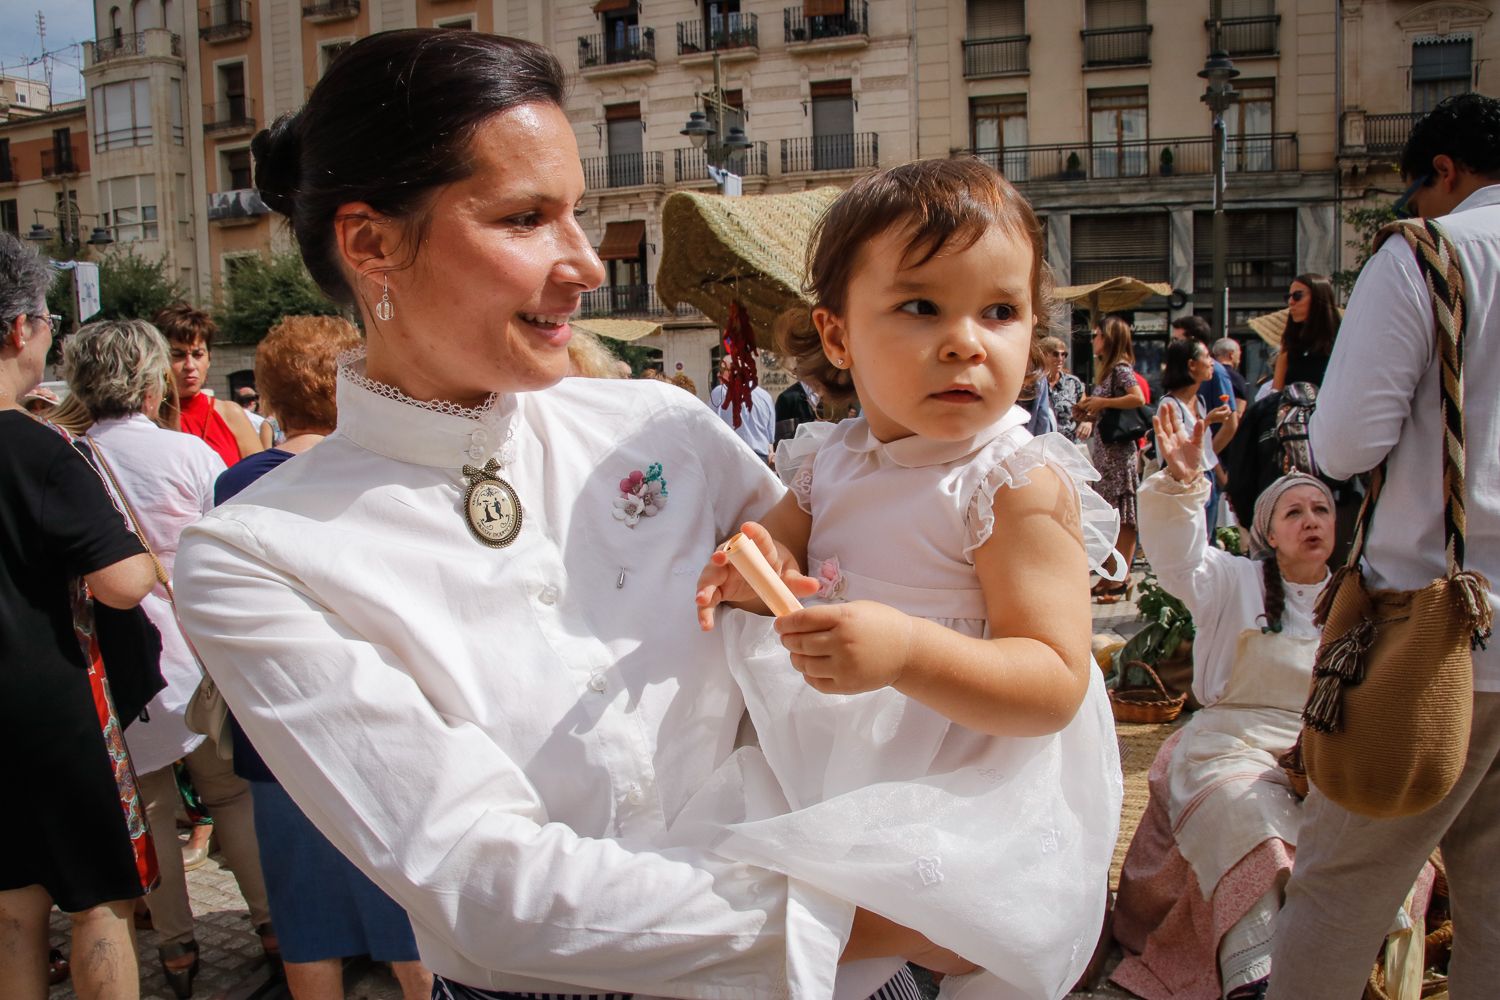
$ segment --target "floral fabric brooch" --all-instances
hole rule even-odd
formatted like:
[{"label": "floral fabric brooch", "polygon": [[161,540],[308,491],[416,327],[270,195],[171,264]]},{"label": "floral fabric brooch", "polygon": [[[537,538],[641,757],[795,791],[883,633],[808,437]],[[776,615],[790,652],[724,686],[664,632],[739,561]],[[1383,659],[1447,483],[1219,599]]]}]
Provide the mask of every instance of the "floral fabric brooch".
[{"label": "floral fabric brooch", "polygon": [[814,577],[819,583],[819,588],[815,596],[826,601],[843,601],[846,588],[846,579],[840,568],[838,558],[835,556],[821,561]]},{"label": "floral fabric brooch", "polygon": [[651,463],[644,473],[638,470],[633,471],[619,481],[620,496],[614,499],[612,514],[615,519],[622,522],[628,527],[634,528],[642,517],[653,517],[666,506],[668,497],[667,483],[663,476],[661,463]]}]

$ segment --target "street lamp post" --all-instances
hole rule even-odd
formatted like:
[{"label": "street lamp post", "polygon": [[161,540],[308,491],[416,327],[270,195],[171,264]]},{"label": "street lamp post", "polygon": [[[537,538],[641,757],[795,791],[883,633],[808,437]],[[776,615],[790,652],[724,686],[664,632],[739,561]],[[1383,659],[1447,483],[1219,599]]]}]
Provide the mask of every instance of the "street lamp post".
[{"label": "street lamp post", "polygon": [[[78,232],[74,219],[86,216],[97,219],[102,217],[95,213],[74,212],[69,209],[69,203],[65,200],[63,204],[67,217],[62,217],[60,213],[41,209],[34,209],[34,223],[26,235],[27,239],[34,242],[43,243],[51,241],[55,235],[53,231],[39,222],[39,214],[48,214],[60,220],[62,232],[66,234],[70,229],[74,234]],[[85,242],[91,246],[107,246],[115,241],[107,228],[101,225],[97,225],[92,228],[90,236]]]},{"label": "street lamp post", "polygon": [[[748,149],[753,145],[739,125],[732,126],[725,133],[724,122],[726,114],[739,110],[728,103],[726,92],[722,89],[720,56],[717,50],[713,55],[714,84],[711,90],[696,95],[704,108],[713,115],[713,124],[709,125],[707,113],[694,109],[680,134],[688,137],[694,148],[704,148],[706,161],[715,168],[727,169],[733,155]],[[722,140],[716,143],[712,141],[715,136],[723,136]]]},{"label": "street lamp post", "polygon": [[1214,175],[1212,236],[1213,242],[1213,322],[1215,339],[1225,338],[1228,324],[1228,293],[1224,204],[1226,184],[1226,166],[1225,161],[1227,134],[1224,112],[1240,97],[1231,82],[1239,73],[1223,48],[1215,48],[1198,76],[1209,82],[1201,99],[1213,113],[1213,167]]}]

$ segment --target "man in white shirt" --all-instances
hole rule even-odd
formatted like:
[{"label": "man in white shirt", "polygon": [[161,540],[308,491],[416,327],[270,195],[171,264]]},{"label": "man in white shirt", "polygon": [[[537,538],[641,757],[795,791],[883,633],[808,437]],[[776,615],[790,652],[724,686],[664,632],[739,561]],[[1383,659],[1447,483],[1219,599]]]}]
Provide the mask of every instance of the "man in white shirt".
[{"label": "man in white shirt", "polygon": [[729,357],[721,358],[718,383],[710,392],[710,404],[721,419],[764,461],[768,461],[775,429],[775,406],[771,396],[757,385],[753,388],[750,405],[739,407],[740,425],[734,426],[735,408],[728,399]]},{"label": "man in white shirt", "polygon": [[[1473,723],[1465,769],[1447,798],[1422,814],[1379,821],[1349,813],[1314,790],[1307,799],[1295,866],[1277,928],[1270,997],[1275,1000],[1359,997],[1382,937],[1426,858],[1436,846],[1444,850],[1456,932],[1449,987],[1455,1000],[1495,996],[1500,976],[1500,641],[1474,651]],[[1393,237],[1369,260],[1355,287],[1311,423],[1311,443],[1318,466],[1328,475],[1343,478],[1387,462],[1386,479],[1365,549],[1366,582],[1373,588],[1416,589],[1447,573],[1443,523],[1442,428],[1433,314],[1428,290],[1406,241]],[[1500,582],[1500,209],[1500,101],[1476,93],[1447,99],[1414,126],[1401,160],[1402,175],[1412,184],[1403,199],[1413,214],[1437,220],[1454,244],[1465,279],[1467,319],[1463,342],[1467,533],[1466,568]]]}]

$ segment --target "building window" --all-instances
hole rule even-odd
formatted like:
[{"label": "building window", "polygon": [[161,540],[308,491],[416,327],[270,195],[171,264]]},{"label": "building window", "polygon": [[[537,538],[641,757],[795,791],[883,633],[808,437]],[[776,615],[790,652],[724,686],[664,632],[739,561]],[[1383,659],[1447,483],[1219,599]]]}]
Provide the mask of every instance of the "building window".
[{"label": "building window", "polygon": [[1169,216],[1165,211],[1149,213],[1085,215],[1072,215],[1072,236],[1071,283],[1090,284],[1122,275],[1131,275],[1144,281],[1165,282],[1170,281],[1169,242]]},{"label": "building window", "polygon": [[1147,21],[1147,0],[1085,0],[1086,27],[1083,33],[1085,66],[1128,65],[1149,62],[1150,27]]},{"label": "building window", "polygon": [[150,174],[110,179],[99,183],[101,215],[108,223],[115,241],[123,243],[159,239],[155,176]]},{"label": "building window", "polygon": [[440,19],[434,22],[435,27],[453,30],[474,30],[474,19],[472,15],[467,16]]},{"label": "building window", "polygon": [[233,282],[238,273],[252,261],[259,257],[259,254],[253,251],[246,252],[226,253],[221,256],[221,278],[226,287]]},{"label": "building window", "polygon": [[153,140],[151,120],[149,81],[144,78],[107,84],[92,88],[94,106],[95,148],[98,153],[119,148],[151,145]]},{"label": "building window", "polygon": [[854,112],[851,80],[813,82],[810,93],[810,103],[813,137],[813,170],[852,169],[855,164]]},{"label": "building window", "polygon": [[609,187],[635,186],[645,183],[643,150],[644,130],[639,101],[605,106],[608,148]]},{"label": "building window", "polygon": [[218,101],[214,120],[218,122],[243,122],[246,118],[246,101],[245,66],[243,62],[220,64],[216,70]]},{"label": "building window", "polygon": [[14,182],[20,179],[11,155],[9,138],[0,138],[0,182]]},{"label": "building window", "polygon": [[353,43],[349,38],[336,41],[324,43],[319,46],[318,64],[319,78],[326,74],[334,59]]},{"label": "building window", "polygon": [[1091,177],[1098,178],[1143,177],[1147,175],[1150,166],[1148,154],[1148,92],[1145,87],[1109,90],[1090,90],[1088,96],[1090,117]]},{"label": "building window", "polygon": [[0,230],[16,236],[20,236],[18,209],[18,204],[15,199],[0,200]]},{"label": "building window", "polygon": [[1440,39],[1434,38],[1420,40],[1413,45],[1411,75],[1413,112],[1424,114],[1430,111],[1444,98],[1470,91],[1472,76],[1472,39],[1466,35]]},{"label": "building window", "polygon": [[[1228,288],[1237,293],[1264,293],[1268,307],[1278,302],[1296,274],[1296,213],[1294,209],[1226,212],[1226,259]],[[1194,289],[1201,301],[1211,304],[1213,291],[1213,271],[1212,212],[1196,212],[1194,216]]]},{"label": "building window", "polygon": [[1016,183],[1030,179],[1026,149],[1028,132],[1026,110],[1026,100],[1023,96],[974,98],[971,103],[971,131],[973,153]]},{"label": "building window", "polygon": [[1226,153],[1226,170],[1231,171],[1269,171],[1274,169],[1273,143],[1275,88],[1275,80],[1255,80],[1236,85],[1241,97],[1224,113],[1227,132]]},{"label": "building window", "polygon": [[170,104],[170,124],[172,140],[175,145],[182,145],[184,141],[184,112],[182,80],[173,78],[170,82],[171,99]]},{"label": "building window", "polygon": [[225,184],[224,190],[239,190],[253,188],[251,156],[248,148],[220,150],[220,175]]}]

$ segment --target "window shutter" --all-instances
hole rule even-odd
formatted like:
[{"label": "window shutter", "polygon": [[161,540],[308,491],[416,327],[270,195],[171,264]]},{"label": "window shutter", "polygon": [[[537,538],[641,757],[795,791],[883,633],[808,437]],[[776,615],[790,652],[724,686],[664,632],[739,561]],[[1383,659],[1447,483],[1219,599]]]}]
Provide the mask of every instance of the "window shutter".
[{"label": "window shutter", "polygon": [[1471,72],[1471,59],[1472,41],[1469,37],[1420,40],[1412,46],[1412,81],[1416,83],[1436,80],[1469,79]]},{"label": "window shutter", "polygon": [[1072,284],[1089,284],[1121,276],[1131,276],[1143,281],[1158,282],[1169,281],[1169,219],[1166,212],[1143,214],[1074,215],[1072,219]]},{"label": "window shutter", "polygon": [[1093,29],[1142,26],[1147,23],[1146,0],[1086,0],[1086,28]]},{"label": "window shutter", "polygon": [[987,39],[1013,37],[1025,34],[1025,0],[967,0],[967,38],[972,39]]}]

